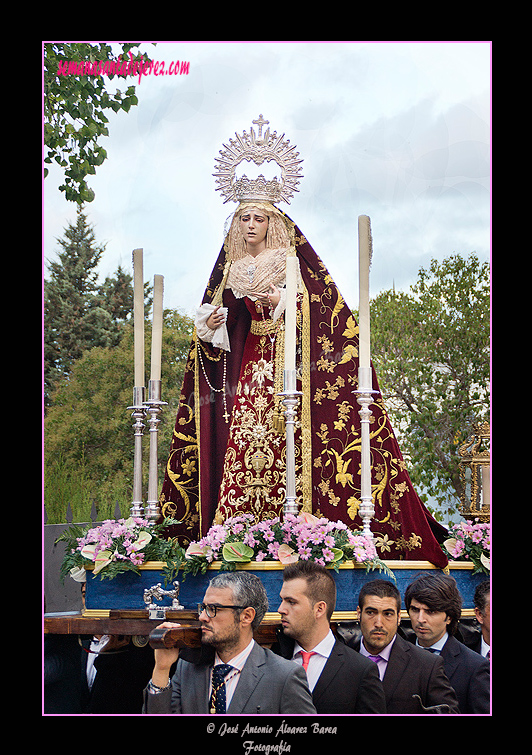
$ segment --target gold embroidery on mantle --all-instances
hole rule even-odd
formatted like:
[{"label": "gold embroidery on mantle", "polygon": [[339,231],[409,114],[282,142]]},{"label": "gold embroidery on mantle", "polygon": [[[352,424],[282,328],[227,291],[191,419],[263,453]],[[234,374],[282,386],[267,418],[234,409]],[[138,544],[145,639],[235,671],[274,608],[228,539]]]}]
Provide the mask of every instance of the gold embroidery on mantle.
[{"label": "gold embroidery on mantle", "polygon": [[[278,401],[277,394],[282,385],[282,370],[284,358],[284,329],[278,329],[274,343],[274,353],[272,361],[272,344],[268,336],[260,336],[255,348],[257,358],[249,361],[242,373],[236,389],[228,448],[225,457],[219,500],[214,522],[219,524],[236,512],[241,511],[252,513],[257,520],[278,516],[285,500],[286,475],[285,436],[278,431]],[[300,487],[301,466],[296,457],[296,473]]]},{"label": "gold embroidery on mantle", "polygon": [[311,339],[310,320],[310,306],[308,290],[301,284],[302,292],[301,315],[301,371],[302,395],[300,404],[301,418],[301,448],[302,470],[302,499],[298,501],[302,511],[312,513],[312,448],[311,401],[310,348]]},{"label": "gold embroidery on mantle", "polygon": [[[195,509],[195,500],[197,493],[197,484],[195,478],[199,461],[198,444],[195,436],[174,429],[173,434],[176,439],[182,442],[179,448],[171,450],[167,463],[166,469],[168,477],[177,491],[184,507],[184,512],[178,507],[177,503],[160,498],[161,509],[163,516],[174,518],[179,521],[186,524],[188,529],[192,529],[198,521],[198,515],[191,512]],[[188,409],[188,418],[181,416],[180,427],[189,424],[194,416],[192,408],[182,398],[179,406]],[[173,457],[179,453],[180,463],[176,465]],[[174,465],[177,471],[174,472],[172,468]]]},{"label": "gold embroidery on mantle", "polygon": [[[353,522],[360,512],[360,463],[355,461],[361,450],[360,424],[354,414],[359,409],[355,396],[352,403],[344,400],[336,404],[341,391],[345,389],[346,382],[356,388],[358,384],[357,365],[359,328],[351,314],[341,325],[344,342],[334,336],[340,322],[339,313],[347,305],[329,275],[324,275],[326,286],[321,295],[312,294],[311,299],[320,309],[321,319],[314,337],[320,353],[315,366],[320,377],[314,387],[312,399],[315,404],[326,409],[326,417],[316,432],[313,465],[320,475],[316,484],[321,496],[332,506],[345,505],[348,516]],[[382,399],[378,398],[373,405],[370,434],[372,465],[372,495],[375,511],[372,528],[378,549],[383,555],[393,547],[406,552],[421,547],[422,538],[416,534],[402,532],[400,513],[400,500],[409,490],[407,482],[396,478],[405,468],[404,460],[394,457],[385,447],[393,437]],[[378,531],[380,525],[385,524],[398,534],[393,540],[388,534]],[[320,277],[314,273],[311,277]]]}]

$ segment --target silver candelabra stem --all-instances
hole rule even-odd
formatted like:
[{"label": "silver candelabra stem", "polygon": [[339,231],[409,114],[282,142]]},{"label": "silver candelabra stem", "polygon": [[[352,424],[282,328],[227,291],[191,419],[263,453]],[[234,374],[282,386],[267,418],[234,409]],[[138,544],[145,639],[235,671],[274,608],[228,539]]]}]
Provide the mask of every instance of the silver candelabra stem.
[{"label": "silver candelabra stem", "polygon": [[127,408],[132,411],[132,416],[135,420],[133,425],[134,429],[134,465],[133,488],[133,500],[130,509],[131,516],[136,517],[142,517],[144,512],[142,496],[142,440],[144,425],[143,421],[145,417],[146,410],[144,405],[145,391],[145,387],[133,387],[133,405]]},{"label": "silver candelabra stem", "polygon": [[296,390],[296,370],[284,370],[284,391],[278,395],[283,396],[283,403],[285,407],[286,447],[286,496],[283,511],[283,515],[292,514],[297,516],[299,509],[296,499],[295,462],[295,428],[298,402],[302,393]]},{"label": "silver candelabra stem", "polygon": [[149,473],[148,496],[146,511],[146,515],[148,519],[154,522],[159,518],[160,510],[158,499],[158,426],[160,422],[159,416],[163,407],[168,403],[161,401],[161,380],[150,380],[148,386],[148,399],[145,403],[147,409],[150,438],[149,465]]},{"label": "silver candelabra stem", "polygon": [[374,508],[372,496],[371,471],[370,428],[370,421],[372,413],[369,407],[373,401],[372,394],[378,393],[372,389],[372,377],[371,368],[359,367],[359,389],[353,392],[357,395],[357,400],[361,408],[359,414],[361,421],[361,499],[360,514],[363,525],[363,534],[373,540],[370,524],[374,514]]}]

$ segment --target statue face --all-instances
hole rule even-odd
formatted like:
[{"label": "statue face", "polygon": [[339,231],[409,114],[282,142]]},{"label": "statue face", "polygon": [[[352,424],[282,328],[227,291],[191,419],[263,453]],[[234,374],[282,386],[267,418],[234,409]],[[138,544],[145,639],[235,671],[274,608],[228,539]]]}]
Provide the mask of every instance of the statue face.
[{"label": "statue face", "polygon": [[266,245],[265,241],[268,228],[269,220],[268,216],[264,213],[257,209],[252,208],[244,211],[240,217],[240,228],[248,250],[250,253],[262,251]]}]

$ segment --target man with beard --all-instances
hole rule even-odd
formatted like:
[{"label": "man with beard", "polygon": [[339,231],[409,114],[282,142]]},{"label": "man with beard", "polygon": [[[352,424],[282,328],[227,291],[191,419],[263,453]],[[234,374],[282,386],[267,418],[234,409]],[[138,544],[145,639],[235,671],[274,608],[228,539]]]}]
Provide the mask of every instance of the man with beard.
[{"label": "man with beard", "polygon": [[[308,686],[305,672],[302,668],[258,645],[253,638],[253,630],[259,626],[268,607],[266,591],[260,580],[254,575],[244,572],[219,573],[211,580],[205,593],[199,616],[202,634],[202,656],[194,662],[184,659],[178,648],[156,649],[154,671],[145,692],[144,713],[204,714],[208,713],[249,714],[307,714],[316,712]],[[165,621],[160,628],[171,628],[179,625]],[[170,668],[177,661],[176,671],[170,680]]]},{"label": "man with beard", "polygon": [[387,714],[450,713],[459,713],[456,696],[445,674],[443,660],[440,656],[426,652],[410,643],[397,634],[400,622],[401,598],[399,591],[391,581],[376,579],[365,584],[360,591],[358,608],[362,638],[358,641],[347,643],[377,664],[384,689]]}]

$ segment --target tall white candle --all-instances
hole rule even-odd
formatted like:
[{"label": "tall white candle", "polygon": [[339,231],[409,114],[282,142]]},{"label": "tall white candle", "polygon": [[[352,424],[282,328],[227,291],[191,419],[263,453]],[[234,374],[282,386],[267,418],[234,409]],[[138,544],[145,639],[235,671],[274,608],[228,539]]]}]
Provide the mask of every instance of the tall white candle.
[{"label": "tall white candle", "polygon": [[134,249],[133,254],[134,282],[134,387],[144,387],[145,381],[144,356],[144,292],[143,269],[143,249]]},{"label": "tall white candle", "polygon": [[296,256],[291,255],[286,257],[286,297],[285,320],[285,370],[295,370],[296,350],[296,302],[298,261]]},{"label": "tall white candle", "polygon": [[370,217],[362,215],[358,219],[359,253],[359,367],[365,369],[370,369],[370,325],[369,302],[369,272],[371,260],[371,240]]},{"label": "tall white candle", "polygon": [[151,358],[151,367],[150,380],[157,381],[161,379],[162,332],[163,314],[163,284],[164,278],[160,275],[154,275],[154,291],[153,306],[152,329]]}]

